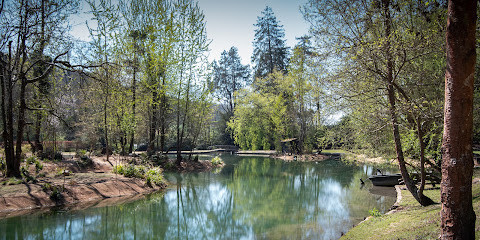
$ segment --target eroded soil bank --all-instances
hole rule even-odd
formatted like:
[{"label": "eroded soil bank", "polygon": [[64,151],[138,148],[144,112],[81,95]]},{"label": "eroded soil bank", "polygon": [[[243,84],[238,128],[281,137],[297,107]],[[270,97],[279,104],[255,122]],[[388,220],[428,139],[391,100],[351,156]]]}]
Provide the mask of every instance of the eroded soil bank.
[{"label": "eroded soil bank", "polygon": [[139,198],[146,194],[160,190],[166,187],[166,185],[159,186],[151,184],[147,185],[145,180],[136,178],[127,178],[123,176],[112,173],[113,165],[122,162],[117,159],[111,157],[109,162],[106,161],[105,157],[92,157],[93,164],[85,168],[80,166],[73,157],[59,162],[44,162],[42,170],[37,173],[36,180],[25,183],[15,183],[16,180],[10,179],[0,178],[0,182],[4,182],[0,187],[0,218],[15,216],[27,213],[33,209],[37,210],[40,208],[78,204],[89,206],[98,204],[100,200],[109,199],[105,202],[125,201],[130,198]]}]

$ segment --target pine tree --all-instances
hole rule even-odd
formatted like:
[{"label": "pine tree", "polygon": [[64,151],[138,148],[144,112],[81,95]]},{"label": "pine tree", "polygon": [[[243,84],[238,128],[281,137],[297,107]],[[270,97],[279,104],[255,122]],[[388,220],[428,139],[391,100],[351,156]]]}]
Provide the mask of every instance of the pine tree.
[{"label": "pine tree", "polygon": [[238,49],[235,47],[231,47],[229,51],[223,51],[220,58],[219,62],[214,64],[214,76],[213,81],[216,94],[219,99],[223,99],[226,101],[224,110],[229,116],[233,115],[235,95],[233,94],[239,89],[244,87],[249,84],[250,70],[248,65],[242,65],[241,60],[238,54]]},{"label": "pine tree", "polygon": [[288,48],[285,43],[285,35],[283,27],[276,18],[271,8],[267,6],[262,12],[262,16],[258,17],[257,22],[254,26],[257,27],[253,44],[254,48],[252,59],[252,63],[254,64],[255,78],[264,77],[269,74],[273,73],[274,69],[281,71],[286,72],[288,61]]}]

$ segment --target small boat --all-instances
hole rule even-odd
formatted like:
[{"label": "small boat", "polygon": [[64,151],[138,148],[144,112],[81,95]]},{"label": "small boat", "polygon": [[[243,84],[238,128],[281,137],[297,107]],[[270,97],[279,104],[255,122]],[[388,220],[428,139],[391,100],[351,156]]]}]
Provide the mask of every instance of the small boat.
[{"label": "small boat", "polygon": [[399,182],[402,178],[401,174],[390,174],[386,175],[373,175],[369,177],[369,178],[374,186],[394,186],[399,184]]}]

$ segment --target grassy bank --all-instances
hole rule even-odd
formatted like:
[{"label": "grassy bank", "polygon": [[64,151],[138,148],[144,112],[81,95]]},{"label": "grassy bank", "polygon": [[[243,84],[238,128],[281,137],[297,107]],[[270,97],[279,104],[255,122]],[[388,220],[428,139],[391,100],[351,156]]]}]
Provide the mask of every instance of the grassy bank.
[{"label": "grassy bank", "polygon": [[[407,190],[402,190],[402,199],[396,212],[376,217],[372,217],[353,228],[344,236],[340,239],[438,239],[440,232],[440,204],[440,188],[425,190],[425,194],[433,199],[437,204],[426,207],[421,207]],[[480,216],[480,182],[473,184],[473,204],[477,217]],[[480,239],[480,221],[476,220],[476,239]],[[473,176],[477,178],[480,176],[480,170],[476,169]]]}]

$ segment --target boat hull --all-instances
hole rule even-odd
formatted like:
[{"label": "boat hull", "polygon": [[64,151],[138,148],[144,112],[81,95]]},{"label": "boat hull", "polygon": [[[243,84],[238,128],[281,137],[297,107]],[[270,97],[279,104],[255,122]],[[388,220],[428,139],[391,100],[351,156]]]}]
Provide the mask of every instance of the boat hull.
[{"label": "boat hull", "polygon": [[402,178],[401,174],[391,174],[389,175],[374,175],[369,177],[369,178],[374,186],[394,186],[399,184],[399,180],[403,179]]}]

